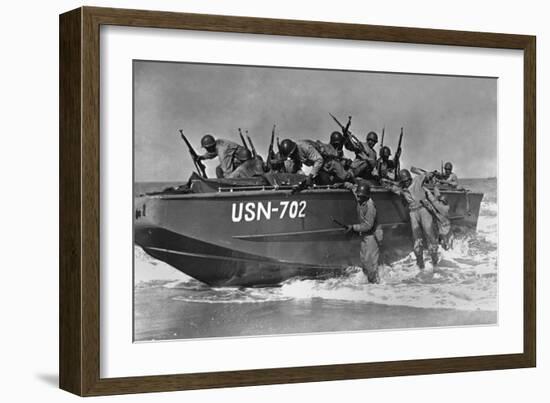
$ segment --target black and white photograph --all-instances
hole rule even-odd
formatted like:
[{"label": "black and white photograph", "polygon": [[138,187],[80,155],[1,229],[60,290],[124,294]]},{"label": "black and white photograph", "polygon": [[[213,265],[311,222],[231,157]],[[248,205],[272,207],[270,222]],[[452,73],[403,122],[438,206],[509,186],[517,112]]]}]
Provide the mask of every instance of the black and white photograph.
[{"label": "black and white photograph", "polygon": [[137,342],[228,337],[264,336],[466,326],[493,326],[498,324],[498,294],[497,105],[498,77],[411,74],[406,72],[358,71],[141,60],[133,60],[133,277],[133,340]]}]

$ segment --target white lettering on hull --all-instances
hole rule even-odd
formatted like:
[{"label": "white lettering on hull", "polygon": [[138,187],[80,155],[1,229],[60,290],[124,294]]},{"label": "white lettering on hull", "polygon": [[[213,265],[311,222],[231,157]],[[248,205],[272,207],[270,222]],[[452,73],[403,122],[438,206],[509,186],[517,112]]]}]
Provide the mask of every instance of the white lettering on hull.
[{"label": "white lettering on hull", "polygon": [[239,222],[243,221],[247,222],[276,219],[283,219],[288,218],[293,219],[306,217],[307,201],[286,201],[274,202],[270,201],[268,202],[244,202],[232,203],[232,211],[231,216],[232,222]]}]

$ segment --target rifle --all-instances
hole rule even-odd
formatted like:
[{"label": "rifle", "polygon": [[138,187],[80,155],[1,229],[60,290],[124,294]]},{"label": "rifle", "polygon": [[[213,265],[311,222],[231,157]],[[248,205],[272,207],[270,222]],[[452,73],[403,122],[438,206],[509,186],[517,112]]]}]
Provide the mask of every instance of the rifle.
[{"label": "rifle", "polygon": [[271,161],[274,157],[273,147],[274,143],[275,133],[275,129],[276,125],[273,125],[270,141],[267,154],[267,169],[271,171],[272,167]]},{"label": "rifle", "polygon": [[246,149],[250,151],[250,150],[248,146],[242,133],[241,128],[238,128],[239,134],[240,137],[243,145]]},{"label": "rifle", "polygon": [[394,159],[396,170],[396,174],[398,175],[400,171],[400,156],[402,151],[402,147],[403,131],[403,126],[401,129],[398,145]]},{"label": "rifle", "polygon": [[366,159],[367,155],[366,151],[363,145],[359,140],[349,129],[351,122],[351,116],[348,117],[348,122],[346,126],[342,125],[335,116],[330,113],[329,114],[332,118],[338,125],[341,129],[345,140],[349,142],[352,146],[355,152],[362,153],[363,155],[362,157]]},{"label": "rifle", "polygon": [[348,226],[335,219],[334,217],[331,217],[333,222],[344,229],[348,230],[347,229]]},{"label": "rifle", "polygon": [[188,148],[196,169],[200,173],[203,178],[207,178],[206,172],[204,164],[200,161],[198,154],[195,151],[190,143],[187,139],[182,129],[179,129],[182,138],[186,144]]},{"label": "rifle", "polygon": [[249,135],[248,134],[248,130],[246,130],[246,138],[247,138],[250,145],[250,149],[252,154],[252,157],[255,158],[257,157],[257,154],[255,148],[251,139]]},{"label": "rifle", "polygon": [[384,187],[394,186],[398,186],[399,188],[400,183],[397,181],[391,180],[387,178],[382,178],[381,177],[380,182]]},{"label": "rifle", "polygon": [[385,127],[383,127],[383,128],[381,137],[380,150],[384,145],[385,129]]}]

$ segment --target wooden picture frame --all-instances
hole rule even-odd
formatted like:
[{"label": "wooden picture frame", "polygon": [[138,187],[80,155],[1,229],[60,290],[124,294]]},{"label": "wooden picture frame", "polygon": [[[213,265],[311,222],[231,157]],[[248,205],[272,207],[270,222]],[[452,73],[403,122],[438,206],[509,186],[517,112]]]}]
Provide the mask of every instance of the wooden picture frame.
[{"label": "wooden picture frame", "polygon": [[[60,345],[60,388],[82,396],[101,395],[319,381],[531,367],[536,365],[536,139],[536,68],[536,42],[534,36],[471,32],[303,21],[86,7],[82,7],[60,15]],[[99,115],[100,25],[107,25],[294,36],[475,47],[523,50],[524,70],[524,238],[523,294],[524,298],[523,353],[498,355],[282,368],[115,378],[100,378],[100,291],[99,262],[100,228]]]}]

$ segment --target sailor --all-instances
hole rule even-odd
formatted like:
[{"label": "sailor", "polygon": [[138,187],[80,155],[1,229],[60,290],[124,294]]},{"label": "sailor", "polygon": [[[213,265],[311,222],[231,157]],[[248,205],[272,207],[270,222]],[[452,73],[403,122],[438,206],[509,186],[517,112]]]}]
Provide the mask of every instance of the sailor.
[{"label": "sailor", "polygon": [[227,176],[235,169],[236,161],[235,155],[237,151],[245,148],[240,145],[231,141],[223,139],[215,139],[212,134],[207,134],[201,138],[201,146],[206,149],[206,153],[201,156],[197,159],[202,160],[214,159],[218,156],[220,164],[216,168],[216,174],[219,179]]},{"label": "sailor", "polygon": [[376,166],[377,174],[380,179],[384,178],[386,179],[395,180],[396,173],[395,171],[397,166],[396,162],[398,158],[397,154],[393,160],[390,159],[391,151],[389,147],[383,146],[380,150],[380,156],[377,161]]},{"label": "sailor", "polygon": [[454,188],[458,187],[458,180],[457,175],[453,172],[453,166],[451,162],[446,162],[444,166],[444,173],[438,178],[439,182],[440,183],[448,186]]},{"label": "sailor", "polygon": [[374,148],[378,141],[378,136],[376,132],[372,131],[367,134],[365,143],[362,143],[364,151],[360,148],[350,142],[346,142],[346,148],[356,153],[356,159],[351,163],[351,168],[355,177],[361,177],[367,179],[373,179],[372,172],[375,169],[377,160],[377,154]]},{"label": "sailor", "polygon": [[370,283],[379,283],[379,273],[378,269],[379,259],[379,244],[382,240],[382,232],[381,228],[377,223],[377,214],[375,204],[371,197],[371,189],[368,183],[362,181],[358,184],[352,184],[347,182],[343,185],[348,189],[352,190],[357,202],[357,212],[360,223],[346,226],[346,232],[351,232],[358,233],[362,238],[360,249],[360,260],[362,269],[367,278]]},{"label": "sailor", "polygon": [[232,179],[245,178],[249,178],[255,176],[260,176],[264,174],[264,164],[262,160],[258,158],[253,158],[251,153],[247,148],[242,147],[235,152],[235,169],[224,178]]},{"label": "sailor", "polygon": [[396,186],[395,182],[382,180],[382,184],[394,193],[400,195],[406,201],[408,206],[413,240],[413,250],[416,257],[417,266],[422,270],[425,268],[423,253],[424,249],[423,238],[427,240],[427,247],[430,253],[432,263],[435,267],[438,262],[438,243],[435,235],[433,219],[431,212],[427,208],[427,197],[424,187],[424,183],[431,177],[432,173],[428,173],[412,168],[413,172],[419,174],[413,179],[409,170],[403,168],[399,173],[400,180]]}]

